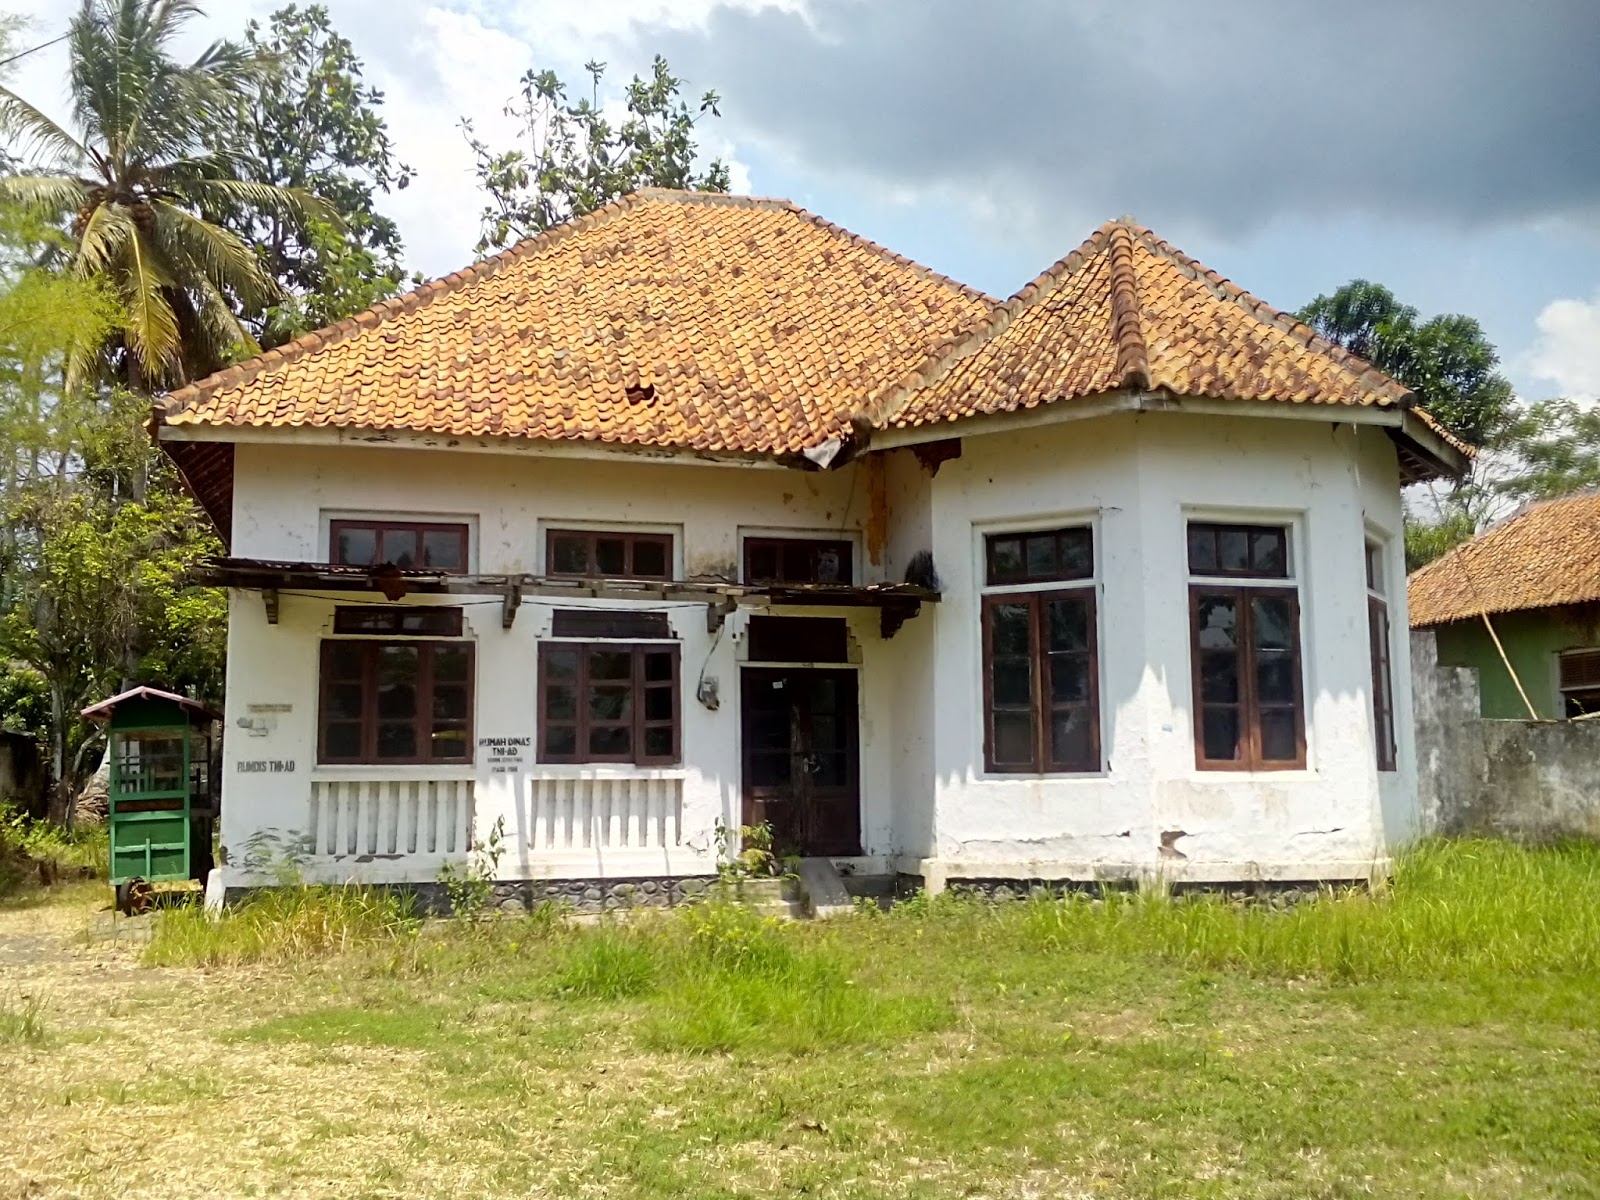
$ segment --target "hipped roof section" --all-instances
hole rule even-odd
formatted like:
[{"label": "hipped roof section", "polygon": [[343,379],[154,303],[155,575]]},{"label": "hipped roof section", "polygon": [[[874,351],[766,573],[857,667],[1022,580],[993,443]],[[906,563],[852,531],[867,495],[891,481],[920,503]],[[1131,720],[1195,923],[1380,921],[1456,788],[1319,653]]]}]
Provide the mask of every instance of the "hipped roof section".
[{"label": "hipped roof section", "polygon": [[[1131,221],[1111,222],[1007,301],[1000,303],[783,201],[652,189],[641,191],[366,312],[171,393],[155,415],[180,440],[185,429],[314,428],[564,441],[785,458],[837,441],[861,446],[875,431],[927,427],[931,436],[959,436],[961,421],[1114,393],[1162,393],[1170,397],[1394,410],[1406,478],[1427,478],[1471,451],[1438,429],[1399,383],[1227,281]],[[217,482],[232,471],[217,455],[168,436],[162,440],[221,526],[229,504]]]},{"label": "hipped roof section", "polygon": [[1412,574],[1407,586],[1411,627],[1422,628],[1516,611],[1600,602],[1600,495],[1588,492],[1529,506]]},{"label": "hipped roof section", "polygon": [[793,454],[847,434],[860,398],[903,376],[949,338],[989,312],[995,301],[783,201],[652,189],[630,195],[455,274],[170,394],[159,419],[169,426],[331,427],[583,441],[762,455]]}]

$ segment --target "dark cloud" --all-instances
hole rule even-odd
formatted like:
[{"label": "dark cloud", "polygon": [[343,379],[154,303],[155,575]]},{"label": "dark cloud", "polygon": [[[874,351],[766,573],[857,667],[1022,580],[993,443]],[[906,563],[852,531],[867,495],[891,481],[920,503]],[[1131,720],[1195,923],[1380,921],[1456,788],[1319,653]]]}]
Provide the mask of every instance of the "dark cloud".
[{"label": "dark cloud", "polygon": [[890,184],[960,188],[1021,212],[1121,213],[1241,234],[1277,218],[1357,212],[1473,224],[1600,211],[1600,4],[1595,0],[1220,0],[1070,0],[812,0],[808,18],[778,11],[716,10],[703,32],[634,29],[640,50],[661,52],[698,86],[715,85],[725,97],[725,130],[793,155],[808,171],[860,173]]}]

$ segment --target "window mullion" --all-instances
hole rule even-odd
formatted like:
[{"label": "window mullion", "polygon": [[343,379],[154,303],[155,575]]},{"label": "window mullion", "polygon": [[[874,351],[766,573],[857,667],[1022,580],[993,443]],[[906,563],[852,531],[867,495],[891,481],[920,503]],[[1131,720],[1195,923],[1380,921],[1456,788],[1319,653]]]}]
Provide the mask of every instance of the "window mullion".
[{"label": "window mullion", "polygon": [[1252,593],[1249,589],[1239,588],[1236,601],[1240,617],[1240,705],[1246,769],[1257,770],[1261,764],[1260,729],[1260,714],[1258,708],[1254,635],[1254,610],[1252,602]]},{"label": "window mullion", "polygon": [[377,643],[362,646],[362,716],[361,729],[362,761],[375,762],[377,746],[377,719],[378,705],[377,682]]},{"label": "window mullion", "polygon": [[413,716],[414,737],[416,741],[416,753],[418,761],[432,761],[432,727],[435,644],[420,643],[418,647],[418,665],[417,710]]},{"label": "window mullion", "polygon": [[1043,614],[1048,610],[1040,593],[1029,598],[1030,614],[1030,647],[1034,745],[1033,769],[1035,773],[1043,773],[1050,758],[1046,745],[1049,724],[1045,711],[1048,692],[1043,683],[1046,666],[1043,650],[1046,644],[1043,634]]},{"label": "window mullion", "polygon": [[[631,661],[631,696],[629,701],[631,718],[630,748],[634,765],[640,765],[644,755],[644,655],[640,646],[634,646],[630,649]],[[627,562],[631,568],[631,559]]]}]

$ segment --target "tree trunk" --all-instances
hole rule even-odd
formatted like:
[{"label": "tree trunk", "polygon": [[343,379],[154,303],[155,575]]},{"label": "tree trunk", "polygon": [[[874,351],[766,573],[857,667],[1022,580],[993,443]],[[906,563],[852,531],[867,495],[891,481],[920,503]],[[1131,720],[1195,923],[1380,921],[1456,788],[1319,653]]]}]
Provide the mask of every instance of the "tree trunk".
[{"label": "tree trunk", "polygon": [[48,820],[69,830],[73,827],[75,815],[75,801],[72,774],[68,769],[66,739],[65,699],[60,684],[53,682],[50,687],[51,709],[51,772],[52,782],[47,813]]}]

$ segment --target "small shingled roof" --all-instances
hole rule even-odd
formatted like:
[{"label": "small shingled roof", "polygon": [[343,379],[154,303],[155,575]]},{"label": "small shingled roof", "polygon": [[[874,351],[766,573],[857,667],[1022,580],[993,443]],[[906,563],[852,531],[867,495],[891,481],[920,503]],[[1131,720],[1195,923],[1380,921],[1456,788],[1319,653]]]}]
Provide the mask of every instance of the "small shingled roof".
[{"label": "small shingled roof", "polygon": [[1413,573],[1407,584],[1411,627],[1422,628],[1493,614],[1600,601],[1600,494],[1585,493],[1533,504]]}]

